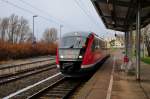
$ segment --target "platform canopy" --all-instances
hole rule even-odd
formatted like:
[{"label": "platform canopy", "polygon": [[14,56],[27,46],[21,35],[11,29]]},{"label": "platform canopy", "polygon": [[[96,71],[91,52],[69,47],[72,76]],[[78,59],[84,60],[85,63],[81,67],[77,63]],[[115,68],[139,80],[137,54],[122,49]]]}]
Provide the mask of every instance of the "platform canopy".
[{"label": "platform canopy", "polygon": [[[105,25],[108,29],[111,29],[119,31],[124,31],[122,32],[129,31],[132,26],[132,30],[136,29],[136,21],[137,5],[137,0],[91,0],[95,8],[102,20]],[[140,18],[141,16],[141,27],[143,27],[150,23],[150,0],[140,0],[141,9],[141,13]]]}]

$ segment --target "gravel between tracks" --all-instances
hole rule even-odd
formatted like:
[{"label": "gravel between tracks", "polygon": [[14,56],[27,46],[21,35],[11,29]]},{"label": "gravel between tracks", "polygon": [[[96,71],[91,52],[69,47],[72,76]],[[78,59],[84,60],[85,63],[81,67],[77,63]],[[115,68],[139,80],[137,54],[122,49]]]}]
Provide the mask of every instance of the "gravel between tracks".
[{"label": "gravel between tracks", "polygon": [[58,72],[58,69],[54,68],[50,70],[49,70],[36,74],[30,76],[17,80],[13,82],[8,83],[1,85],[0,86],[0,91],[1,89],[0,94],[0,98],[4,97],[12,93],[17,91],[18,90],[26,87],[33,84],[46,78],[53,75],[54,74]]}]

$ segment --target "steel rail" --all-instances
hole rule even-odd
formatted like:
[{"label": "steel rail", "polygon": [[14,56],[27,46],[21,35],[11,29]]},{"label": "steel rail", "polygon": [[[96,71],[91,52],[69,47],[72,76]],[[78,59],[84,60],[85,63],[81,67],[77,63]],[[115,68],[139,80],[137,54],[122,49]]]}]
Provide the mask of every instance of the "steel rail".
[{"label": "steel rail", "polygon": [[8,68],[11,68],[23,65],[27,65],[37,63],[46,61],[53,60],[55,59],[45,59],[43,60],[42,60],[30,62],[18,64],[14,64],[14,65],[11,64],[7,66],[2,66],[1,65],[0,70]]},{"label": "steel rail", "polygon": [[32,99],[43,98],[47,99],[50,98],[63,99],[67,99],[77,88],[81,85],[83,81],[86,82],[83,80],[77,80],[76,78],[76,80],[68,78],[63,78],[59,80],[52,84],[47,87],[43,88],[43,89],[36,93],[31,96],[30,96],[26,99]]},{"label": "steel rail", "polygon": [[26,91],[39,85],[43,83],[56,77],[62,74],[60,73],[58,73],[54,75],[45,79],[38,82],[32,85],[26,87],[15,92],[10,94],[9,95],[2,98],[3,99],[7,99],[12,98]]},{"label": "steel rail", "polygon": [[2,67],[0,67],[0,78],[2,78],[7,77],[11,75],[15,75],[22,72],[29,71],[34,69],[39,68],[42,66],[53,64],[55,64],[55,62],[53,62],[49,61],[54,59],[46,59],[44,60],[43,60],[32,62],[20,64],[8,66]]},{"label": "steel rail", "polygon": [[42,68],[38,68],[31,70],[33,71],[28,71],[21,73],[20,73],[17,75],[10,76],[6,78],[2,79],[0,79],[0,85],[6,83],[7,83],[20,79],[30,76],[36,74],[46,71],[56,68],[56,66],[50,66],[52,65],[54,64],[51,64],[51,65],[48,65]]}]

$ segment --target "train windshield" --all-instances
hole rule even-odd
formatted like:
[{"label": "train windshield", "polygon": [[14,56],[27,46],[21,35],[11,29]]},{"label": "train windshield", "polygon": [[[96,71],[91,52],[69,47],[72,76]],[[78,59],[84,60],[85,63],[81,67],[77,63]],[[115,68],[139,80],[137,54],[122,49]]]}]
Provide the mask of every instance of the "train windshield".
[{"label": "train windshield", "polygon": [[85,47],[86,37],[76,36],[69,36],[67,37],[63,37],[61,40],[59,48],[82,48],[84,45]]}]

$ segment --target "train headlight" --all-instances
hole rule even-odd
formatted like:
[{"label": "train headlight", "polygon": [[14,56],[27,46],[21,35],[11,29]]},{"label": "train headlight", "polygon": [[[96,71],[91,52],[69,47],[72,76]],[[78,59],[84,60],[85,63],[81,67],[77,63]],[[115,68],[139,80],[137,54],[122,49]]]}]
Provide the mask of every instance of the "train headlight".
[{"label": "train headlight", "polygon": [[82,58],[81,54],[79,57],[80,58]]},{"label": "train headlight", "polygon": [[65,57],[61,55],[60,58],[64,58]]},{"label": "train headlight", "polygon": [[60,65],[57,64],[57,68],[60,68]]}]

